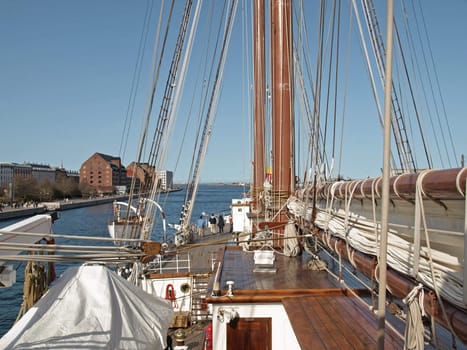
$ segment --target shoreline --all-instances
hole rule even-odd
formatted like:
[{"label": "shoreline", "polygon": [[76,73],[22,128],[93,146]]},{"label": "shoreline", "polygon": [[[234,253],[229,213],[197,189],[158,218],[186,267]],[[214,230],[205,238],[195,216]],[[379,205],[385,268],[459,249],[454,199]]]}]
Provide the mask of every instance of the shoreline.
[{"label": "shoreline", "polygon": [[[76,198],[57,201],[43,202],[39,203],[36,207],[9,208],[11,207],[3,208],[0,212],[0,221],[23,218],[40,214],[44,214],[57,211],[62,211],[67,210],[110,203],[114,201],[124,200],[128,199],[128,195],[115,195],[113,196],[99,197],[88,199]],[[163,192],[167,193],[176,192],[183,190],[183,187],[176,187]]]},{"label": "shoreline", "polygon": [[109,203],[111,203],[116,200],[122,200],[127,198],[129,196],[115,196],[87,199],[74,199],[40,203],[37,207],[27,208],[4,208],[0,213],[0,221],[23,218],[26,217],[40,214],[44,214],[56,211],[60,211],[92,206]]}]

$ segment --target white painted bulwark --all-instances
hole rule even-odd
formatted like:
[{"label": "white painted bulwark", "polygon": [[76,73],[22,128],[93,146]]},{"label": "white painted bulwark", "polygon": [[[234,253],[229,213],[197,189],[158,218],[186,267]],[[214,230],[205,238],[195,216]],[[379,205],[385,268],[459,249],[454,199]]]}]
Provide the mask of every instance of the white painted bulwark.
[{"label": "white painted bulwark", "polygon": [[227,346],[227,329],[228,325],[225,320],[221,321],[217,316],[221,310],[235,311],[240,318],[272,318],[272,350],[281,350],[286,349],[288,350],[301,349],[286,312],[282,304],[278,303],[270,304],[227,304],[223,303],[221,304],[213,304],[213,349],[221,350],[225,350]]},{"label": "white painted bulwark", "polygon": [[[43,214],[45,215],[38,215],[25,219],[1,229],[0,240],[3,243],[10,243],[33,244],[39,241],[43,238],[52,238],[52,219],[50,215]],[[4,250],[0,250],[0,261],[2,255],[9,255],[20,254],[20,251]],[[15,232],[32,233],[36,233],[43,234],[43,237],[15,234]]]},{"label": "white painted bulwark", "polygon": [[[191,289],[193,285],[191,276],[184,277],[164,278],[159,278],[143,279],[141,283],[141,288],[148,293],[152,295],[158,296],[165,299],[169,288],[174,290],[175,294],[175,300],[177,301],[172,304],[175,312],[181,311],[185,311],[187,312],[191,311]],[[186,284],[187,282],[190,287],[190,291],[186,292],[183,291],[182,285]]]}]

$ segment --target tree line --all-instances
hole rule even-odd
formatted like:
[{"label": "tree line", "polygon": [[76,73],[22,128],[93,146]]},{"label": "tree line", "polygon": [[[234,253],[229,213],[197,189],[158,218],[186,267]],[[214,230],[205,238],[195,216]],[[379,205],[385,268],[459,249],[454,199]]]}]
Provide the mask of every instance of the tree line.
[{"label": "tree line", "polygon": [[15,176],[12,188],[8,186],[0,186],[0,202],[3,203],[13,205],[14,203],[37,202],[56,200],[60,200],[66,198],[73,198],[85,196],[94,195],[96,191],[88,185],[79,185],[75,179],[65,176],[58,176],[55,182],[47,180],[39,182],[36,178],[31,177]]}]

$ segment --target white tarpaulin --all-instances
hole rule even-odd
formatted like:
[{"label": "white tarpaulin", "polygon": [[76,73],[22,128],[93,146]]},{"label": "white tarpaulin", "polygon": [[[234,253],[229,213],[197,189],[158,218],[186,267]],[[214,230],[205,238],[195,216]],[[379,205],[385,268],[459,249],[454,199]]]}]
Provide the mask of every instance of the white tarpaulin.
[{"label": "white tarpaulin", "polygon": [[169,302],[159,297],[148,294],[103,266],[91,265],[67,269],[63,275],[41,300],[21,318],[19,322],[0,340],[0,349],[35,349],[39,348],[74,349],[164,349],[166,345],[166,337],[169,325],[173,318],[173,309]]}]

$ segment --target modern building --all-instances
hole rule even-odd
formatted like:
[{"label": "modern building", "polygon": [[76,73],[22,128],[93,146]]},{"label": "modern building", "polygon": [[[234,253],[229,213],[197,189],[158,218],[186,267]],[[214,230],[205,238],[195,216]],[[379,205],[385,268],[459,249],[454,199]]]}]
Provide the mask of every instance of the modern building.
[{"label": "modern building", "polygon": [[57,175],[57,168],[53,167],[49,165],[37,164],[28,164],[31,168],[31,174],[33,178],[38,182],[36,183],[43,183],[48,182],[52,184],[55,183]]},{"label": "modern building", "polygon": [[159,188],[163,191],[167,191],[173,188],[173,172],[165,170],[160,170],[156,172],[157,182],[158,180]]},{"label": "modern building", "polygon": [[15,164],[11,163],[0,163],[0,187],[7,187],[12,183],[13,183]]},{"label": "modern building", "polygon": [[60,182],[63,184],[63,180],[73,179],[78,185],[79,176],[77,172],[68,172],[62,167],[54,167],[45,164],[27,163],[22,164],[14,163],[0,163],[0,196],[12,200],[14,197],[15,191],[17,191],[16,186],[24,186],[24,180],[34,180],[29,184],[34,184],[40,186],[47,184],[54,186]]},{"label": "modern building", "polygon": [[57,179],[64,176],[65,177],[79,178],[79,174],[76,172],[70,172],[60,167],[55,167],[43,164],[29,163],[20,164],[16,163],[0,163],[0,187],[6,187],[13,183],[15,177],[30,178],[34,178],[39,185],[47,181],[52,184],[56,183]]},{"label": "modern building", "polygon": [[116,157],[96,152],[81,165],[80,172],[80,185],[87,185],[94,188],[97,193],[109,194],[114,192],[116,186],[126,186],[128,183],[126,172],[126,168],[122,165],[120,157]]},{"label": "modern building", "polygon": [[14,178],[18,176],[25,178],[31,178],[33,175],[32,166],[29,164],[5,163],[0,163],[0,187],[7,187],[14,183]]}]

